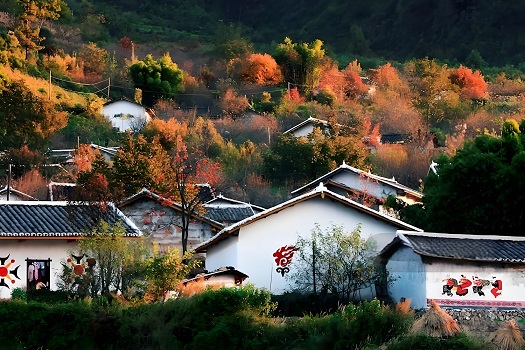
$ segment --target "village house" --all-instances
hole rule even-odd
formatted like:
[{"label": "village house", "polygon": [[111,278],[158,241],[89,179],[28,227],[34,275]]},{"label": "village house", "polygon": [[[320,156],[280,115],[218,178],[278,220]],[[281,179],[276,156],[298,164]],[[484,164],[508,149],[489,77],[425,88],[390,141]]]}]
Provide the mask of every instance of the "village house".
[{"label": "village house", "polygon": [[396,279],[394,283],[388,286],[388,293],[395,302],[403,298],[411,299],[411,306],[417,309],[427,307],[432,299],[440,306],[456,307],[521,308],[525,307],[525,237],[488,236],[478,235],[444,234],[399,231],[393,241],[385,247],[379,255],[379,260]]},{"label": "village house", "polygon": [[9,186],[5,186],[4,188],[0,189],[0,201],[35,201],[39,199],[37,199],[27,194],[17,190]]},{"label": "village house", "polygon": [[[173,249],[177,249],[182,253],[182,208],[180,204],[152,192],[143,188],[140,192],[124,200],[118,204],[119,209],[143,232],[147,243],[151,244],[154,253],[165,253]],[[219,231],[224,228],[223,224],[208,218],[202,214],[196,213],[192,215],[189,227],[187,248],[191,250],[197,245],[209,239]]]},{"label": "village house", "polygon": [[114,128],[117,128],[119,132],[125,132],[129,130],[133,132],[141,130],[154,116],[153,110],[138,103],[137,103],[124,98],[105,103],[102,108],[101,114],[105,116],[107,120],[111,122]]},{"label": "village house", "polygon": [[327,188],[336,193],[365,202],[371,199],[373,204],[384,202],[390,195],[410,205],[417,203],[421,203],[423,194],[399,183],[393,178],[385,178],[356,168],[348,165],[343,162],[341,166],[301,187],[291,192],[292,196],[297,196],[312,190],[322,182]]},{"label": "village house", "polygon": [[113,205],[108,205],[106,211],[101,211],[86,204],[76,204],[64,202],[32,201],[28,202],[18,201],[0,202],[0,298],[10,298],[11,292],[14,288],[21,288],[26,290],[43,288],[54,290],[58,288],[58,277],[62,271],[62,264],[70,264],[77,275],[81,273],[88,257],[80,254],[78,248],[78,240],[87,233],[93,231],[101,218],[110,224],[120,223],[124,226],[126,237],[135,238],[142,236],[140,230]]},{"label": "village house", "polygon": [[[264,287],[276,294],[283,293],[293,287],[285,276],[295,268],[293,262],[293,247],[299,236],[308,237],[317,224],[323,230],[333,225],[343,226],[347,230],[352,231],[360,224],[362,238],[371,238],[375,241],[377,252],[393,240],[398,229],[420,231],[419,229],[392,217],[383,214],[329,190],[322,183],[315,189],[245,219],[222,230],[205,242],[194,247],[196,252],[206,253],[206,269],[212,270],[225,266],[232,266],[250,276],[249,281],[259,287]],[[376,293],[371,289],[368,296],[372,296]]]}]

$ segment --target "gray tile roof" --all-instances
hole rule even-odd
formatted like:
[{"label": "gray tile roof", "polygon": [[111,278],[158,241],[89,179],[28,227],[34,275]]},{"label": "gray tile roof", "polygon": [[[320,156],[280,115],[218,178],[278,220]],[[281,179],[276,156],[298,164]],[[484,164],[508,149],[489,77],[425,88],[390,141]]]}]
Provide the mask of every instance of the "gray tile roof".
[{"label": "gray tile roof", "polygon": [[206,213],[204,216],[214,221],[230,223],[235,223],[245,219],[255,214],[254,210],[249,206],[240,207],[242,206],[233,207],[235,206],[231,206],[229,207],[206,207]]},{"label": "gray tile roof", "polygon": [[108,205],[106,211],[101,211],[96,207],[84,204],[69,204],[66,202],[0,202],[0,237],[77,237],[89,232],[96,226],[101,218],[111,224],[121,222],[126,230],[126,236],[141,236],[140,230],[119,210],[112,205]]},{"label": "gray tile roof", "polygon": [[414,250],[419,255],[442,258],[482,261],[494,262],[525,263],[525,239],[521,237],[483,236],[463,235],[441,234],[431,234],[403,233],[400,238]]}]

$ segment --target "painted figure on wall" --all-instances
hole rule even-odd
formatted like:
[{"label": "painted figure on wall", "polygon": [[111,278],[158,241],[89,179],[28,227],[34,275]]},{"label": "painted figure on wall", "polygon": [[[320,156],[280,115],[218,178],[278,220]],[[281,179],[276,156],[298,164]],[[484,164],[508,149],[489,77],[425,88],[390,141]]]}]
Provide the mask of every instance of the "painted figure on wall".
[{"label": "painted figure on wall", "polygon": [[492,286],[491,293],[496,298],[501,295],[502,285],[502,281],[495,278],[497,277],[492,277],[492,281],[485,279],[481,279],[477,276],[473,276],[469,280],[465,275],[461,275],[459,281],[454,278],[448,277],[442,280],[444,283],[442,287],[442,295],[446,295],[450,297],[454,296],[454,291],[457,296],[464,296],[468,294],[470,286],[472,289],[472,293],[484,297],[485,295],[483,288],[487,286]]},{"label": "painted figure on wall", "polygon": [[502,281],[498,279],[495,278],[497,277],[492,277],[493,281],[492,283],[493,289],[492,287],[491,292],[494,296],[496,298],[501,295],[502,285]]},{"label": "painted figure on wall", "polygon": [[455,286],[457,286],[457,280],[452,278],[448,278],[443,280],[443,282],[445,282],[442,289],[443,290],[442,295],[446,294],[449,296],[453,296],[453,295],[452,291]]},{"label": "painted figure on wall", "polygon": [[471,281],[463,275],[461,275],[461,278],[457,286],[456,293],[459,296],[464,296],[468,294],[468,288],[472,285],[472,281]]}]

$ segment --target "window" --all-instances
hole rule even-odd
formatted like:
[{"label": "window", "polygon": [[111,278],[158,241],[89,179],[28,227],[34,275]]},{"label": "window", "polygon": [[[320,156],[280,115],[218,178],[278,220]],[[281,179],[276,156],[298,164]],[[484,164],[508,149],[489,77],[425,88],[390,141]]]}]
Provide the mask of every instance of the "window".
[{"label": "window", "polygon": [[49,289],[50,285],[50,265],[51,259],[44,260],[26,259],[27,263],[27,290],[38,289]]}]

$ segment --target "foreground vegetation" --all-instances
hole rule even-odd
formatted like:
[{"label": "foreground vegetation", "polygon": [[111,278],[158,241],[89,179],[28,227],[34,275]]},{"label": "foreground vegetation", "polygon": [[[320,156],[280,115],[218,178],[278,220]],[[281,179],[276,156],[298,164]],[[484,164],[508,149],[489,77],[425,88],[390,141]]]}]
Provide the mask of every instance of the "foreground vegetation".
[{"label": "foreground vegetation", "polygon": [[[54,304],[19,299],[0,303],[0,318],[2,322],[2,333],[0,339],[3,349],[131,349],[320,349],[375,349],[384,344],[387,349],[404,349],[408,347],[430,349],[490,349],[490,344],[458,334],[445,339],[409,333],[414,318],[413,313],[405,306],[390,308],[375,300],[357,305],[347,305],[330,314],[308,315],[301,317],[285,317],[268,292],[246,286],[238,288],[223,288],[216,291],[209,290],[189,298],[182,298],[154,304],[124,304],[114,300],[110,306],[103,297],[79,302],[56,303],[56,295]],[[33,300],[39,296],[34,292],[28,299]],[[46,301],[53,299],[47,294]]]}]

